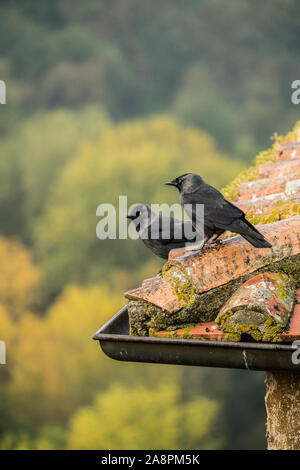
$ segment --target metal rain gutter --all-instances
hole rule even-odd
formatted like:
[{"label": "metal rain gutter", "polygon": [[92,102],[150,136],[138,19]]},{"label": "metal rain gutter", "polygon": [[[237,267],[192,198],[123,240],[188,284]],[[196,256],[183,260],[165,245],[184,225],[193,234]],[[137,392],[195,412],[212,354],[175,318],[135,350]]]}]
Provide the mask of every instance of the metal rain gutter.
[{"label": "metal rain gutter", "polygon": [[247,342],[229,342],[185,339],[162,338],[141,336],[129,336],[129,323],[127,306],[124,306],[118,313],[107,322],[94,334],[93,339],[98,341],[104,353],[110,358],[121,361],[152,363],[185,365],[255,370],[295,370],[300,371],[300,365],[293,364],[292,355],[295,349],[292,345],[282,344]]}]

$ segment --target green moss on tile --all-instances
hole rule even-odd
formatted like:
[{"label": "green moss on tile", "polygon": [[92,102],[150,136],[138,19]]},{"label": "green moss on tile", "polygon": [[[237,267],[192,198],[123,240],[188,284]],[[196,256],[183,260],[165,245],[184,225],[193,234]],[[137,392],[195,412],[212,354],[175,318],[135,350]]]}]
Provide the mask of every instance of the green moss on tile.
[{"label": "green moss on tile", "polygon": [[238,287],[247,280],[256,275],[267,271],[287,275],[293,280],[296,286],[300,286],[300,255],[295,255],[275,263],[272,258],[267,265],[254,272],[232,281],[225,285],[210,290],[201,294],[193,294],[191,303],[187,302],[183,308],[178,311],[171,314],[145,302],[135,301],[128,302],[128,306],[131,332],[136,335],[145,335],[149,334],[149,327],[156,331],[166,330],[170,327],[179,328],[187,324],[195,324],[200,322],[213,321],[215,320],[221,308]]},{"label": "green moss on tile", "polygon": [[247,215],[247,219],[254,225],[265,224],[271,223],[290,218],[294,216],[300,215],[300,205],[291,200],[286,201],[277,201],[274,206],[273,210],[269,214],[267,210],[264,214],[259,214],[250,211]]},{"label": "green moss on tile", "polygon": [[[249,303],[246,305],[236,304],[237,300],[243,291],[237,292],[230,300],[227,308],[224,306],[219,313],[216,319],[216,323],[219,324],[221,330],[226,333],[240,335],[240,339],[245,332],[257,341],[272,342],[279,342],[278,333],[281,333],[287,324],[291,313],[293,309],[295,292],[295,283],[285,274],[281,272],[276,273],[268,273],[268,276],[276,282],[275,287],[276,291],[274,292],[277,298],[281,301],[280,308],[280,315],[275,315],[262,305],[254,304],[250,302],[252,293],[245,290],[246,298],[249,294]],[[266,296],[266,302],[271,294],[268,288],[256,286],[255,296],[260,290],[259,295]]]},{"label": "green moss on tile", "polygon": [[185,308],[188,305],[192,305],[196,300],[197,295],[197,291],[195,286],[191,278],[188,274],[186,270],[180,263],[167,264],[167,262],[162,271],[162,277],[167,280],[168,280],[173,289],[173,291],[178,300],[182,303]]},{"label": "green moss on tile", "polygon": [[222,190],[223,195],[228,199],[232,201],[237,201],[239,188],[240,183],[253,181],[260,178],[259,175],[259,167],[261,164],[268,163],[275,161],[277,157],[277,151],[278,145],[280,145],[297,141],[297,130],[300,125],[300,120],[295,125],[292,131],[283,136],[283,135],[274,134],[273,137],[274,143],[270,149],[260,152],[255,158],[252,166],[247,169],[243,171],[231,182]]}]

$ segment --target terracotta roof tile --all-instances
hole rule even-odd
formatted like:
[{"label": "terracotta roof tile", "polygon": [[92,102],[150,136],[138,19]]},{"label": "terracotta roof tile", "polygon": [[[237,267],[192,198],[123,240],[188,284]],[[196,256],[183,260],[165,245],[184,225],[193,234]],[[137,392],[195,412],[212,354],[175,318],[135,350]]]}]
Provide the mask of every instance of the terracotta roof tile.
[{"label": "terracotta roof tile", "polygon": [[[271,178],[267,178],[253,181],[246,183],[241,183],[239,190],[239,201],[249,200],[264,196],[276,194],[277,193],[286,192],[286,188],[293,180],[297,180],[298,176],[297,174],[293,174],[280,177]],[[298,185],[293,191],[294,193],[299,191],[300,187]],[[292,191],[288,191],[289,194]]]},{"label": "terracotta roof tile", "polygon": [[[193,325],[189,325],[185,328],[181,328],[170,331],[160,331],[156,332],[153,329],[149,331],[150,336],[165,337],[186,338],[202,340],[208,340],[213,341],[220,340],[224,341],[229,340],[228,335],[222,331],[217,323],[213,322],[204,322]],[[296,304],[290,322],[285,331],[276,335],[279,342],[290,343],[300,338],[300,304]],[[296,294],[300,300],[300,289],[298,289]]]},{"label": "terracotta roof tile", "polygon": [[240,286],[226,302],[221,309],[216,319],[216,321],[224,332],[233,333],[236,338],[240,339],[243,332],[248,334],[257,340],[273,340],[277,333],[281,331],[286,327],[293,309],[295,298],[295,287],[294,283],[290,277],[281,273],[265,272],[252,277]]},{"label": "terracotta roof tile", "polygon": [[[186,299],[180,298],[172,284],[172,280],[168,279],[168,271],[177,268],[183,279],[187,276],[193,283],[198,293],[205,292],[248,274],[270,264],[300,253],[300,216],[298,216],[272,224],[263,225],[258,228],[274,247],[267,249],[256,249],[240,236],[225,240],[219,245],[208,249],[202,253],[196,252],[192,254],[184,249],[170,251],[170,261],[165,265],[162,279],[157,279],[152,282],[147,282],[138,288],[125,293],[126,298],[132,300],[143,300],[169,312],[177,311],[183,307]],[[183,255],[178,258],[172,258],[179,255]]]},{"label": "terracotta roof tile", "polygon": [[298,159],[300,158],[300,142],[294,142],[296,143],[291,143],[283,145],[279,145],[277,148],[277,160],[281,160]]},{"label": "terracotta roof tile", "polygon": [[259,170],[259,175],[261,179],[266,178],[282,177],[288,175],[296,174],[300,174],[300,157],[299,159],[282,161],[277,161],[260,165]]},{"label": "terracotta roof tile", "polygon": [[268,241],[273,245],[272,249],[256,248],[251,245],[239,235],[232,238],[225,240],[220,244],[208,249],[202,253],[197,252],[194,254],[184,248],[171,251],[169,256],[169,260],[173,260],[176,256],[176,261],[188,270],[191,277],[197,284],[201,290],[208,290],[219,285],[224,284],[230,280],[241,276],[248,272],[252,272],[261,267],[268,264],[270,257],[274,262],[289,256],[300,253],[300,242],[298,238],[300,231],[300,216],[296,216],[292,218],[271,224],[257,226]]},{"label": "terracotta roof tile", "polygon": [[[270,213],[274,210],[278,209],[278,204],[283,203],[289,201],[299,204],[300,202],[300,188],[294,192],[286,193],[287,192],[276,193],[250,200],[239,201],[235,204],[246,213],[245,214],[253,213],[259,215],[264,213]],[[300,214],[300,208],[299,211]]]},{"label": "terracotta roof tile", "polygon": [[287,182],[285,188],[285,193],[287,197],[293,197],[299,194],[300,192],[300,179],[298,178]]},{"label": "terracotta roof tile", "polygon": [[170,331],[164,331],[164,330],[156,332],[154,329],[150,329],[149,334],[150,336],[163,337],[172,337],[181,338],[202,339],[214,341],[219,340],[226,340],[226,333],[222,332],[219,327],[215,322],[204,322],[193,325],[189,325],[185,328],[181,328]]}]

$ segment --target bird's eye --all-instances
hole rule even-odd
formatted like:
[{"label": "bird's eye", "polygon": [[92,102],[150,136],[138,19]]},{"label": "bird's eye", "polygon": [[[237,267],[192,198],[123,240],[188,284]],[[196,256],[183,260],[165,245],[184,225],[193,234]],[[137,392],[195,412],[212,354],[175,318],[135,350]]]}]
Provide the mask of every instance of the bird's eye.
[{"label": "bird's eye", "polygon": [[138,210],[136,213],[136,217],[139,217],[140,213]]}]

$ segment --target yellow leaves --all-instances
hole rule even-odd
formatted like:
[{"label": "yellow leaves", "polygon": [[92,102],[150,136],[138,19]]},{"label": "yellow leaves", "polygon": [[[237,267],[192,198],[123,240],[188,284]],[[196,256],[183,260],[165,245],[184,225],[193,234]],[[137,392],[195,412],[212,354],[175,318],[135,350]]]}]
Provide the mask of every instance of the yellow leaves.
[{"label": "yellow leaves", "polygon": [[211,449],[217,449],[222,447],[222,440],[220,437],[216,437],[216,433],[213,433],[213,438],[211,431],[214,429],[220,408],[220,403],[205,397],[197,397],[183,406],[183,418],[181,421],[182,443],[190,448],[191,443],[200,443],[204,441],[205,445],[199,448]]},{"label": "yellow leaves", "polygon": [[[179,389],[175,382],[178,371],[165,366],[161,385],[149,388],[149,383],[159,383],[158,369],[144,364],[135,365],[113,362],[98,351],[99,345],[91,339],[93,332],[120,308],[122,300],[110,290],[94,285],[84,287],[68,286],[42,318],[30,313],[24,313],[21,318],[12,325],[4,308],[0,310],[0,326],[4,325],[8,338],[12,335],[13,340],[9,340],[13,355],[9,371],[9,380],[6,386],[6,393],[11,416],[17,423],[30,422],[41,427],[37,438],[19,435],[19,439],[9,435],[4,436],[2,444],[10,448],[60,448],[64,446],[64,432],[57,424],[64,424],[73,415],[68,442],[68,447],[77,449],[101,448],[105,449],[186,448],[204,448],[213,447],[210,438],[218,412],[218,406],[214,401],[200,397],[186,403],[182,402]],[[49,429],[42,430],[46,422]],[[218,442],[214,440],[213,445],[217,446]],[[116,379],[123,384],[116,384]],[[87,406],[95,399],[94,404]]]},{"label": "yellow leaves", "polygon": [[9,314],[6,308],[3,304],[0,303],[0,340],[4,341],[7,343],[10,341],[13,336],[14,326]]},{"label": "yellow leaves", "polygon": [[[100,352],[98,343],[92,340],[93,332],[124,304],[120,292],[136,285],[138,280],[155,275],[161,266],[161,261],[152,256],[141,243],[128,240],[114,240],[103,243],[96,238],[96,207],[103,202],[117,203],[119,194],[127,194],[129,205],[135,202],[178,202],[178,194],[167,189],[163,184],[167,179],[187,171],[198,172],[211,183],[219,186],[233,175],[239,168],[239,163],[231,162],[217,151],[213,139],[196,129],[184,127],[165,115],[141,121],[129,121],[106,131],[99,139],[81,144],[75,154],[66,157],[65,149],[73,148],[65,134],[62,142],[47,144],[46,167],[38,158],[43,141],[42,134],[30,161],[23,162],[24,177],[29,187],[33,184],[34,190],[27,208],[29,214],[36,214],[35,248],[41,263],[45,291],[53,303],[42,317],[28,311],[34,299],[34,288],[39,279],[39,272],[27,248],[15,241],[0,239],[0,306],[0,340],[3,331],[9,346],[10,363],[9,376],[5,388],[11,418],[21,427],[21,423],[32,423],[39,428],[39,436],[24,436],[14,442],[7,434],[7,446],[22,448],[56,448],[54,442],[63,442],[63,437],[54,425],[65,425],[75,412],[70,431],[69,446],[76,448],[149,448],[212,447],[209,437],[218,412],[216,403],[201,397],[183,404],[176,382],[180,377],[180,371],[170,366],[164,368],[163,381],[169,384],[150,388],[149,384],[157,383],[157,366],[113,362]],[[69,121],[67,116],[55,115],[47,124],[54,131],[60,122]],[[42,192],[42,197],[47,197],[46,207],[40,204],[40,188],[49,183],[48,175],[52,181],[48,189]],[[32,164],[43,177],[38,181],[31,172]],[[31,141],[33,129],[28,128],[28,146]],[[77,124],[69,128],[72,137]],[[91,284],[82,286],[68,285],[71,283]],[[43,427],[46,422],[50,428],[44,432]],[[109,386],[118,380],[122,385]],[[8,315],[14,314],[13,324]]]},{"label": "yellow leaves", "polygon": [[0,341],[4,342],[4,346],[1,342],[0,349],[1,359],[4,359],[2,354],[5,354],[5,365],[0,365],[0,382],[2,386],[1,391],[3,390],[3,386],[5,382],[9,379],[9,374],[8,367],[11,367],[13,361],[14,345],[14,326],[12,321],[7,310],[4,305],[0,303]]},{"label": "yellow leaves", "polygon": [[39,268],[35,265],[30,251],[22,244],[16,240],[0,237],[0,300],[14,317],[18,317],[22,311],[26,310],[36,299],[35,292],[35,288],[40,276]]},{"label": "yellow leaves", "polygon": [[180,401],[180,391],[177,385],[170,383],[164,383],[154,388],[146,388],[142,386],[126,387],[116,384],[112,385],[106,392],[97,395],[93,405],[81,409],[72,417],[68,442],[69,449],[118,449],[123,450],[134,449],[138,450],[149,449],[174,449],[197,448],[204,449],[214,445],[218,447],[217,442],[210,441],[210,433],[215,424],[218,410],[218,406],[216,402],[207,398],[199,397],[185,404]]},{"label": "yellow leaves", "polygon": [[87,401],[93,396],[94,391],[106,378],[106,374],[111,368],[111,362],[104,356],[100,356],[98,350],[98,344],[92,340],[92,335],[96,329],[115,313],[121,307],[121,299],[113,295],[104,288],[95,286],[79,287],[72,286],[66,289],[43,318],[30,314],[25,314],[15,327],[17,331],[15,343],[14,364],[10,371],[11,379],[9,386],[9,397],[14,415],[18,420],[27,419],[41,421],[47,419],[54,422],[66,419],[78,406]]}]

